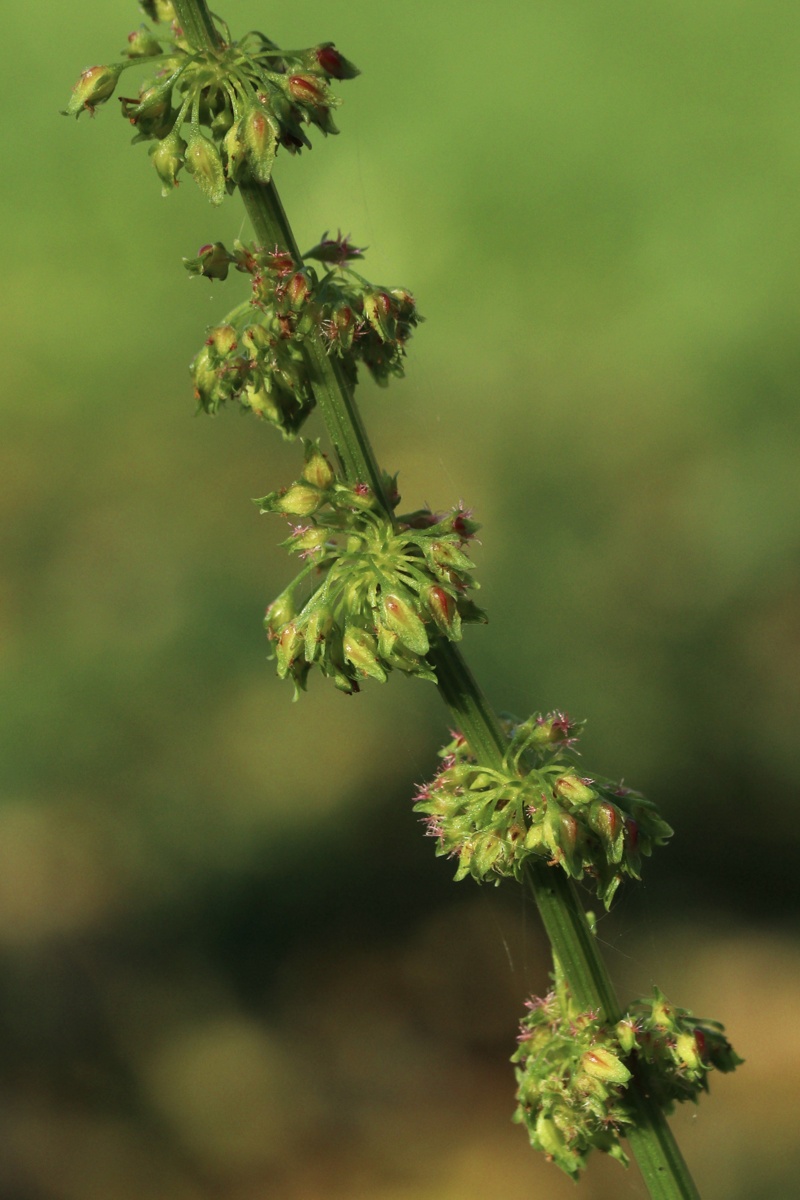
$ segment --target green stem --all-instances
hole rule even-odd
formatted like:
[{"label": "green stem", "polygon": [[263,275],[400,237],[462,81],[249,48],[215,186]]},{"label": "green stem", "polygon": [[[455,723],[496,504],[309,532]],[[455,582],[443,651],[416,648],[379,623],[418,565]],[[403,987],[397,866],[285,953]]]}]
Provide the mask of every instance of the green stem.
[{"label": "green stem", "polygon": [[[335,356],[329,354],[320,335],[314,334],[305,341],[306,360],[316,399],[326,425],[328,433],[346,478],[352,482],[366,482],[382,500],[386,511],[390,511],[385,497],[381,474],[349,385]],[[277,246],[288,251],[297,263],[301,261],[301,256],[281,202],[273,183],[261,184],[250,182],[240,184],[240,191],[257,238],[262,245],[270,248]]]},{"label": "green stem", "polygon": [[[558,959],[578,1005],[602,1013],[610,1023],[619,1019],[621,1009],[573,884],[562,872],[543,863],[528,867],[525,877],[539,908],[554,954]],[[382,500],[387,513],[391,517],[381,480],[381,474],[349,385],[336,358],[328,354],[320,335],[308,339],[307,358],[318,405],[347,480],[368,483]],[[429,656],[437,674],[440,693],[479,761],[496,768],[502,764],[505,740],[499,721],[456,646],[439,638]],[[662,1111],[652,1102],[642,1081],[633,1080],[628,1093],[638,1113],[639,1123],[627,1136],[652,1200],[700,1200]],[[250,183],[239,186],[256,235],[262,244],[287,249],[299,263],[300,253],[274,185]],[[193,48],[215,50],[221,43],[204,0],[172,0],[187,41]]]},{"label": "green stem", "polygon": [[173,0],[173,7],[184,36],[192,49],[214,51],[220,48],[222,43],[205,0]]}]

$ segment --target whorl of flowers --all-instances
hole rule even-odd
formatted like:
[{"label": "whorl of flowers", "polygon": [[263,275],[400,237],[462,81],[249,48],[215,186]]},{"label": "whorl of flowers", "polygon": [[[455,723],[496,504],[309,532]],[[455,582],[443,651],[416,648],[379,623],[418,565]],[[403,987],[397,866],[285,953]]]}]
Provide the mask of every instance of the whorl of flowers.
[{"label": "whorl of flowers", "polygon": [[[291,438],[314,405],[311,371],[304,349],[307,340],[320,334],[325,351],[339,360],[348,382],[356,384],[358,362],[363,363],[381,386],[392,376],[402,376],[405,345],[414,328],[421,320],[409,291],[373,285],[348,264],[363,257],[363,251],[340,234],[335,239],[326,236],[297,263],[287,251],[235,243],[231,254],[221,242],[203,246],[197,257],[183,261],[190,274],[225,280],[231,266],[251,276],[251,298],[227,315],[222,323],[209,329],[206,342],[191,365],[196,397],[204,411],[213,413],[230,399],[276,425]],[[322,276],[304,260],[317,260],[328,268]]]},{"label": "whorl of flowers", "polygon": [[623,876],[640,877],[641,858],[666,841],[672,832],[649,800],[621,784],[586,774],[574,749],[581,726],[559,712],[509,723],[510,740],[501,771],[478,764],[461,734],[440,752],[444,762],[433,781],[419,789],[413,809],[424,815],[429,834],[437,839],[437,854],[458,857],[457,881],[469,875],[479,881],[495,881],[510,876],[520,879],[525,862],[533,856],[545,858],[577,880],[587,875],[594,880],[598,895],[607,909]]},{"label": "whorl of flowers", "polygon": [[[461,505],[445,516],[424,509],[392,519],[367,484],[348,485],[337,479],[327,459],[315,443],[304,441],[306,464],[301,478],[289,487],[259,499],[261,511],[282,514],[290,519],[291,534],[283,545],[307,561],[303,571],[266,611],[265,626],[274,645],[279,677],[289,677],[302,689],[314,664],[341,690],[352,694],[366,678],[385,681],[392,668],[436,682],[435,672],[427,657],[433,637],[460,640],[463,623],[486,620],[469,596],[469,590],[478,586],[471,577],[473,565],[463,549],[479,527]],[[394,479],[384,480],[391,505],[399,502]]]},{"label": "whorl of flowers", "polygon": [[697,1102],[701,1093],[707,1090],[710,1070],[731,1071],[742,1061],[731,1048],[719,1023],[694,1017],[686,1010],[671,1006],[656,988],[653,999],[636,1001],[617,1024],[606,1024],[597,1014],[578,1012],[560,970],[556,970],[554,992],[527,1002],[528,1013],[521,1022],[518,1048],[513,1056],[517,1085],[515,1121],[526,1126],[532,1145],[574,1178],[578,1178],[590,1149],[600,1149],[627,1166],[628,1159],[619,1140],[636,1120],[636,1109],[628,1100],[625,1088],[635,1072],[643,1078],[649,1093],[669,1113],[680,1100]]},{"label": "whorl of flowers", "polygon": [[95,109],[111,97],[123,72],[146,62],[154,74],[142,82],[135,97],[120,97],[122,114],[136,129],[135,141],[153,142],[150,153],[165,196],[178,184],[178,172],[185,166],[210,202],[217,204],[242,181],[268,182],[279,146],[294,154],[311,144],[304,129],[311,124],[327,135],[337,133],[332,111],[341,103],[331,92],[329,81],[355,78],[359,71],[328,42],[302,50],[285,51],[260,32],[252,31],[236,42],[222,21],[220,44],[214,51],[193,51],[186,41],[169,0],[145,0],[143,7],[152,21],[170,26],[156,35],[144,25],[131,33],[121,61],[84,70],[75,86],[64,115],[94,114]]}]

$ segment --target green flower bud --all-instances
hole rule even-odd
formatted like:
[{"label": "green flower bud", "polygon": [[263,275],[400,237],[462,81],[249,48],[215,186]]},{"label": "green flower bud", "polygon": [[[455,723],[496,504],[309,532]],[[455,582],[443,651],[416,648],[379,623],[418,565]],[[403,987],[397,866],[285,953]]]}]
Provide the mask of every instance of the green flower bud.
[{"label": "green flower bud", "polygon": [[236,122],[228,129],[223,139],[223,146],[225,157],[225,170],[227,178],[235,182],[239,180],[242,167],[247,157],[247,147],[242,134],[242,122]]},{"label": "green flower bud", "polygon": [[596,798],[596,792],[589,786],[592,781],[588,779],[580,779],[575,773],[571,772],[558,777],[553,788],[559,797],[573,804],[584,804]]},{"label": "green flower bud", "polygon": [[620,862],[623,854],[625,829],[623,816],[613,803],[602,801],[591,805],[587,818],[589,826],[600,838],[609,861],[616,864]]},{"label": "green flower bud", "polygon": [[294,483],[286,492],[277,495],[270,510],[293,516],[309,516],[316,512],[324,501],[324,497],[317,488],[298,483]]},{"label": "green flower bud", "polygon": [[238,337],[236,329],[231,324],[223,324],[210,329],[206,345],[211,346],[218,356],[225,358],[237,349]]},{"label": "green flower bud", "polygon": [[143,131],[149,135],[152,131],[171,111],[171,90],[160,85],[153,85],[142,90],[136,99],[120,97],[122,113],[133,125],[142,127]]},{"label": "green flower bud", "polygon": [[364,296],[364,313],[368,322],[384,343],[394,340],[396,329],[392,299],[388,292],[380,290],[369,290]]},{"label": "green flower bud", "polygon": [[281,678],[285,678],[289,671],[303,643],[303,637],[294,623],[290,622],[282,630],[277,640],[276,656],[278,673]]},{"label": "green flower bud", "polygon": [[229,104],[225,104],[217,110],[211,118],[209,123],[213,140],[218,143],[220,139],[224,139],[227,134],[234,126],[235,118],[234,113]]},{"label": "green flower bud", "polygon": [[234,260],[221,242],[203,245],[195,258],[183,257],[183,265],[190,274],[203,276],[212,279],[226,280],[230,265]]},{"label": "green flower bud", "polygon": [[344,350],[348,350],[352,347],[358,326],[358,320],[352,308],[346,304],[341,304],[334,309],[331,320],[330,335],[335,345],[339,346]]},{"label": "green flower bud", "polygon": [[455,598],[439,585],[430,585],[422,594],[423,601],[439,629],[451,640],[458,640],[462,637],[461,620]]},{"label": "green flower bud", "polygon": [[214,143],[196,130],[191,134],[185,153],[185,163],[187,171],[192,175],[203,193],[210,202],[215,205],[221,204],[226,194],[224,172],[221,157]]},{"label": "green flower bud", "polygon": [[475,564],[461,551],[455,539],[451,540],[440,539],[426,544],[424,550],[427,560],[440,572],[447,572],[451,570],[461,571],[473,569]]},{"label": "green flower bud", "polygon": [[184,162],[187,145],[176,128],[164,139],[155,143],[150,152],[152,162],[162,182],[162,196],[167,197],[174,187],[178,185],[177,175]]},{"label": "green flower bud", "polygon": [[117,64],[109,66],[95,66],[83,71],[73,89],[71,98],[66,109],[62,111],[62,115],[79,116],[84,109],[93,115],[96,106],[105,101],[113,94],[124,65]]},{"label": "green flower bud", "polygon": [[264,625],[267,630],[278,635],[282,629],[289,623],[296,614],[295,604],[291,593],[283,593],[267,608],[264,620]]},{"label": "green flower bud", "polygon": [[569,743],[574,742],[582,727],[582,723],[573,721],[565,713],[556,712],[541,716],[531,717],[520,726],[520,731],[525,731],[527,744],[533,747],[544,747],[550,744]]},{"label": "green flower bud", "polygon": [[675,1046],[675,1054],[682,1066],[691,1071],[697,1071],[702,1069],[703,1065],[698,1049],[694,1032],[683,1032],[677,1035]]},{"label": "green flower bud", "polygon": [[279,131],[271,115],[261,107],[252,106],[241,120],[240,134],[247,151],[247,160],[254,178],[261,183],[269,182],[276,153]]},{"label": "green flower bud", "polygon": [[545,846],[545,832],[541,824],[535,824],[530,827],[527,832],[525,838],[525,848],[535,852],[539,851]]},{"label": "green flower bud", "polygon": [[139,29],[131,32],[127,38],[128,46],[124,52],[130,58],[139,58],[162,55],[162,48],[157,40],[143,24]]},{"label": "green flower bud", "polygon": [[147,16],[154,22],[159,23],[168,24],[176,20],[176,14],[171,0],[140,0],[141,7]]},{"label": "green flower bud", "polygon": [[326,455],[321,451],[316,443],[308,442],[305,448],[305,464],[302,474],[303,478],[321,491],[326,491],[331,488],[335,480],[335,474]]},{"label": "green flower bud", "polygon": [[264,418],[279,426],[283,426],[283,416],[280,408],[274,397],[261,387],[255,387],[249,384],[240,398],[243,407],[252,410],[256,416]]},{"label": "green flower bud", "polygon": [[216,368],[212,361],[210,349],[204,345],[193,361],[190,368],[194,385],[194,393],[195,397],[206,411],[213,412],[216,408],[216,395],[218,383],[218,377]]},{"label": "green flower bud", "polygon": [[370,511],[379,507],[376,496],[367,483],[357,483],[351,486],[343,485],[337,488],[337,493],[347,506],[362,511]]},{"label": "green flower bud", "polygon": [[360,672],[384,683],[387,678],[386,672],[381,666],[376,655],[377,645],[375,637],[362,628],[348,623],[345,628],[343,639],[343,649],[344,659]]},{"label": "green flower bud", "polygon": [[401,642],[416,654],[424,656],[428,653],[429,643],[423,622],[408,602],[396,594],[389,594],[381,598],[381,615],[386,626],[396,634]]},{"label": "green flower bud", "polygon": [[305,305],[312,294],[312,290],[308,276],[304,270],[300,270],[293,275],[286,285],[286,295],[292,309],[297,312]]},{"label": "green flower bud", "polygon": [[674,1021],[674,1011],[664,995],[656,988],[654,1000],[651,1005],[651,1014],[650,1021],[651,1027],[661,1031],[666,1031],[672,1028]]},{"label": "green flower bud", "polygon": [[326,108],[334,101],[325,81],[318,76],[298,73],[289,76],[285,86],[289,95],[294,102],[307,107],[318,108]]},{"label": "green flower bud", "polygon": [[625,1066],[620,1059],[604,1047],[596,1046],[584,1054],[581,1059],[581,1067],[586,1074],[603,1082],[618,1085],[626,1084],[631,1077],[631,1073]]},{"label": "green flower bud", "polygon": [[273,343],[273,339],[265,328],[259,324],[249,325],[241,337],[242,344],[254,357],[258,357],[261,352],[270,348]]},{"label": "green flower bud", "polygon": [[307,621],[304,633],[305,657],[309,663],[313,663],[323,650],[326,641],[334,630],[335,623],[332,613],[325,607],[320,606],[313,610]]},{"label": "green flower bud", "polygon": [[535,1135],[543,1152],[558,1160],[566,1150],[566,1144],[563,1136],[559,1131],[553,1120],[541,1114],[536,1122]]},{"label": "green flower bud", "polygon": [[289,547],[292,551],[299,552],[302,558],[311,557],[323,548],[328,536],[326,530],[315,526],[302,526],[295,529],[291,537],[283,544]]},{"label": "green flower bud", "polygon": [[621,1048],[625,1054],[630,1054],[636,1044],[636,1033],[637,1031],[635,1022],[629,1018],[624,1018],[618,1022],[614,1029]]}]

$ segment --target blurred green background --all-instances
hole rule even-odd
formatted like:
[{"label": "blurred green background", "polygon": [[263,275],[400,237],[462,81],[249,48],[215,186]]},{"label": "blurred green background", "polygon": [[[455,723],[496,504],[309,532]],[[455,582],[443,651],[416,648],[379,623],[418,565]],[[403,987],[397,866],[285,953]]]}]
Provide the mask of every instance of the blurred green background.
[{"label": "blurred green background", "polygon": [[[187,366],[209,324],[244,296],[243,281],[189,280],[179,261],[205,241],[248,235],[237,198],[212,211],[188,180],[165,202],[143,146],[132,148],[115,101],[75,124],[57,116],[80,69],[114,57],[140,18],[132,4],[45,4],[5,13],[4,317],[2,802],[0,813],[1,1200],[474,1200],[643,1196],[635,1171],[596,1161],[579,1190],[530,1151],[512,1113],[511,1051],[524,998],[547,987],[548,958],[534,911],[516,889],[455,885],[409,810],[415,783],[431,775],[447,719],[433,687],[396,678],[348,700],[313,682],[298,705],[267,663],[261,614],[293,569],[249,499],[296,477],[298,450],[236,412],[194,420]],[[674,1001],[723,1021],[747,1065],[674,1123],[705,1200],[758,1200],[795,1194],[800,1086],[797,760],[800,552],[798,473],[800,97],[797,71],[800,13],[790,2],[537,0],[535,4],[272,5],[241,0],[224,10],[236,33],[257,26],[287,47],[332,39],[365,73],[341,88],[340,135],[277,164],[276,178],[302,246],[339,227],[369,248],[368,275],[413,289],[427,321],[411,344],[407,379],[385,393],[363,386],[363,409],[382,463],[399,474],[406,506],[472,504],[483,526],[478,568],[491,625],[467,630],[465,649],[494,704],[522,715],[559,706],[589,720],[584,762],[655,797],[678,833],[599,926],[609,963],[626,999],[658,983]]]}]

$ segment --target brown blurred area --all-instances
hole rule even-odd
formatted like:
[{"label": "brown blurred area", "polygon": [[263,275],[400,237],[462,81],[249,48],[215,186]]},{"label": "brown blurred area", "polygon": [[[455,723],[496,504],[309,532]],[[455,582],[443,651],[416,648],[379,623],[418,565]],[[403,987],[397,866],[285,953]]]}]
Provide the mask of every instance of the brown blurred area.
[{"label": "brown blurred area", "polygon": [[[595,1160],[578,1189],[529,1149],[513,1113],[512,1049],[525,998],[548,987],[549,957],[534,910],[517,889],[455,884],[410,810],[414,785],[432,774],[448,721],[432,687],[397,678],[345,699],[315,681],[296,705],[267,662],[262,610],[289,577],[278,523],[259,516],[250,499],[295,478],[299,450],[233,413],[194,420],[186,367],[209,324],[241,299],[239,284],[187,279],[179,260],[206,241],[247,236],[238,200],[212,211],[188,181],[163,202],[153,170],[111,104],[75,124],[57,116],[80,69],[114,56],[140,17],[134,5],[13,6],[0,52],[16,99],[5,108],[3,437],[0,443],[0,1200],[621,1200],[646,1194],[635,1170]],[[312,0],[296,11],[244,0],[226,16],[240,33],[256,24],[285,46],[333,40],[365,73],[342,87],[341,134],[278,164],[277,181],[303,246],[338,227],[369,248],[365,273],[413,289],[427,320],[410,345],[408,378],[384,394],[364,385],[363,410],[382,463],[397,470],[407,506],[470,503],[482,525],[478,576],[491,625],[468,630],[464,649],[495,705],[521,714],[560,707],[587,719],[586,770],[621,778],[656,799],[677,834],[599,924],[599,937],[624,999],[659,986],[676,1003],[723,1022],[745,1065],[673,1122],[705,1200],[772,1200],[796,1193],[800,1067],[797,855],[800,585],[797,45],[798,9],[777,0],[747,10],[718,2],[548,0],[531,8],[325,6]]]}]

